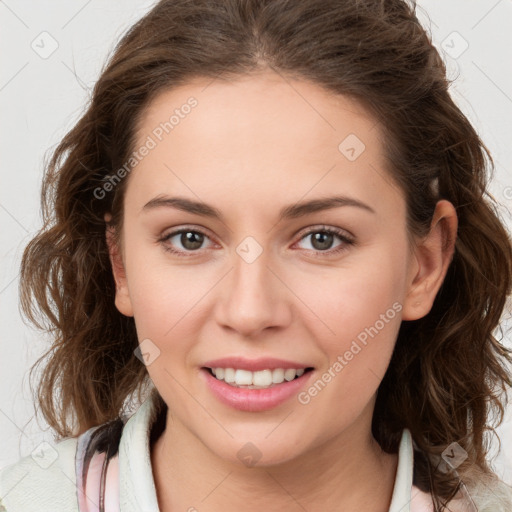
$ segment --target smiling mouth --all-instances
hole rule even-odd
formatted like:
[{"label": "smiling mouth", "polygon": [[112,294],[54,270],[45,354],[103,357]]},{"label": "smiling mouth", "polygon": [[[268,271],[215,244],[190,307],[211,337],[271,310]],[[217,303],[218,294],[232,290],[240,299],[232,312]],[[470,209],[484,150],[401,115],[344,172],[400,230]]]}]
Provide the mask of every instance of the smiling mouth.
[{"label": "smiling mouth", "polygon": [[252,372],[247,370],[231,368],[215,368],[203,367],[203,369],[209,372],[211,376],[235,388],[258,389],[268,389],[299,378],[313,370],[312,367],[297,369],[284,369],[282,368],[268,369]]}]

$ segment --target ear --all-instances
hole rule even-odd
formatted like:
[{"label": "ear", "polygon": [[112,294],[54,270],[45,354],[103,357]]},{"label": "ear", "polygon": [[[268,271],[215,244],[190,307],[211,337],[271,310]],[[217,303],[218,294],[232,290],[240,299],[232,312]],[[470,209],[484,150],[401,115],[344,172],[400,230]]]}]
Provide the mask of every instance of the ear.
[{"label": "ear", "polygon": [[412,274],[408,282],[408,288],[404,303],[402,320],[416,320],[425,316],[430,312],[436,296],[443,282],[454,253],[458,224],[457,216],[454,206],[448,200],[442,200],[437,203],[431,224],[429,233],[418,242],[414,250],[415,263]]},{"label": "ear", "polygon": [[106,230],[106,241],[107,245],[114,278],[116,286],[115,303],[116,307],[123,315],[131,317],[133,316],[133,310],[127,284],[127,279],[121,249],[115,241],[114,235],[115,233],[115,228],[109,224],[111,218],[111,214],[105,214]]}]

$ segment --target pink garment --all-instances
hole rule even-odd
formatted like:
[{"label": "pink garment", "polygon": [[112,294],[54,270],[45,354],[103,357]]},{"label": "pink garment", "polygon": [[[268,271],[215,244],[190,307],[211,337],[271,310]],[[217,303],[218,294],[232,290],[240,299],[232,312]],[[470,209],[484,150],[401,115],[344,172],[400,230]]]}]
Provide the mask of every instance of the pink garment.
[{"label": "pink garment", "polygon": [[[100,485],[101,472],[106,453],[102,453],[96,452],[91,460],[87,477],[85,489],[85,497],[83,494],[79,495],[79,510],[85,512],[99,512],[99,507],[98,500]],[[110,460],[107,469],[106,479],[105,504],[105,512],[120,512],[119,495],[119,473],[118,454]]]},{"label": "pink garment", "polygon": [[430,494],[422,491],[413,485],[411,495],[411,503],[410,512],[433,512],[433,505],[432,500]]}]

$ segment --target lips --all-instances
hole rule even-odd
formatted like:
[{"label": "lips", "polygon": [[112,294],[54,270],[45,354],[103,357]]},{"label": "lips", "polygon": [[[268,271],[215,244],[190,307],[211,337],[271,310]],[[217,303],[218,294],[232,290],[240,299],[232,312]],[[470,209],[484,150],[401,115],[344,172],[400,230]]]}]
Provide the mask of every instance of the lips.
[{"label": "lips", "polygon": [[[274,408],[286,402],[299,393],[310,381],[314,372],[312,367],[299,362],[273,358],[263,358],[251,360],[240,357],[231,357],[207,361],[201,369],[200,376],[205,382],[209,390],[215,398],[225,405],[241,411],[254,412],[260,412]],[[273,384],[269,387],[251,386],[237,386],[216,378],[211,369],[227,369],[225,368],[239,370],[245,373],[268,373],[264,370],[270,370],[274,372],[297,370],[294,380],[285,380],[281,383]]]},{"label": "lips", "polygon": [[208,368],[230,368],[246,370],[254,372],[268,369],[273,370],[278,368],[289,369],[303,369],[310,368],[313,366],[294,361],[293,361],[268,357],[256,359],[249,359],[241,357],[227,357],[218,359],[207,361],[201,366]]}]

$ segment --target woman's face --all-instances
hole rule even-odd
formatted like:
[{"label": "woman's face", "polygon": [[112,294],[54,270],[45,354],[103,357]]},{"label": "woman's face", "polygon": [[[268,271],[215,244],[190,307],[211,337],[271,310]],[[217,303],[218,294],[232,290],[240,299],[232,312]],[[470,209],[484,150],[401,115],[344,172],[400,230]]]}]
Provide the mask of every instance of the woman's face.
[{"label": "woman's face", "polygon": [[[415,317],[409,296],[419,264],[407,241],[405,198],[385,170],[384,150],[379,125],[354,101],[330,94],[309,82],[283,80],[279,75],[269,73],[231,81],[196,81],[157,96],[141,120],[126,193],[121,247],[123,268],[116,268],[117,306],[124,315],[133,315],[150,377],[168,405],[172,421],[166,426],[199,441],[222,459],[241,462],[247,454],[261,464],[285,462],[336,438],[353,439],[356,431],[368,437],[376,391],[386,371],[402,319]],[[206,367],[234,368],[237,382],[253,382],[265,389],[244,389],[216,379]],[[278,384],[284,369],[310,369],[295,380]],[[211,363],[224,357],[237,360]],[[232,380],[230,370],[219,371]]]}]

